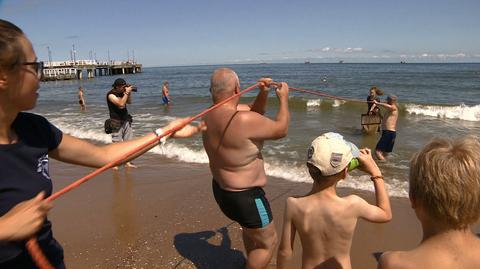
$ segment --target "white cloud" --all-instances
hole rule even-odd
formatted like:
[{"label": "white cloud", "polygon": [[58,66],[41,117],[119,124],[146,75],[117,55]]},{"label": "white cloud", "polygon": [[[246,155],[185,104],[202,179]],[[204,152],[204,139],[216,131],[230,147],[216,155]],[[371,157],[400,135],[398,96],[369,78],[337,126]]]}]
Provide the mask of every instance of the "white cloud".
[{"label": "white cloud", "polygon": [[363,50],[363,48],[358,48],[360,47],[354,48],[349,47],[343,50],[343,52],[347,53],[358,52],[362,52]]},{"label": "white cloud", "polygon": [[307,52],[311,52],[316,53],[316,52],[325,53],[329,52],[340,53],[352,53],[365,52],[365,50],[363,48],[357,47],[337,48],[327,47],[324,47],[322,48],[309,49],[305,51]]}]

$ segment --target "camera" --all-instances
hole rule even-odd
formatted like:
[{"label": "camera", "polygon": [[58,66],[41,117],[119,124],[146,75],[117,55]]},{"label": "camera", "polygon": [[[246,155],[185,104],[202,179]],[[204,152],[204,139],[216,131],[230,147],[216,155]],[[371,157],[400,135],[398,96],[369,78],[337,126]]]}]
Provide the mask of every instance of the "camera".
[{"label": "camera", "polygon": [[132,87],[132,91],[135,92],[139,91],[137,90],[139,89],[135,86],[130,84],[127,84],[126,87]]}]

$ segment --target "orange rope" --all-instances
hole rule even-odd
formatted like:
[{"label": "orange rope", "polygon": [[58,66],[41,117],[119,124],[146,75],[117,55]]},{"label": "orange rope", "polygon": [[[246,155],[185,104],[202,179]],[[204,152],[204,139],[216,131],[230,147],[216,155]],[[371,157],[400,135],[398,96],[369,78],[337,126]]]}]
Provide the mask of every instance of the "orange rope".
[{"label": "orange rope", "polygon": [[36,239],[32,237],[32,238],[27,241],[26,246],[32,258],[32,259],[39,268],[44,269],[54,269],[54,267],[50,264],[48,260],[45,256],[40,248]]},{"label": "orange rope", "polygon": [[[110,168],[124,161],[129,157],[141,151],[157,142],[162,138],[171,134],[181,129],[188,124],[235,98],[252,90],[258,87],[259,83],[255,83],[255,84],[232,96],[214,105],[200,113],[190,118],[183,123],[164,131],[161,135],[150,140],[126,153],[120,157],[108,163],[89,174],[79,179],[48,197],[46,200],[50,202],[70,191]],[[38,245],[36,238],[32,237],[26,242],[26,247],[37,266],[41,269],[53,269],[47,258],[44,255]]]}]

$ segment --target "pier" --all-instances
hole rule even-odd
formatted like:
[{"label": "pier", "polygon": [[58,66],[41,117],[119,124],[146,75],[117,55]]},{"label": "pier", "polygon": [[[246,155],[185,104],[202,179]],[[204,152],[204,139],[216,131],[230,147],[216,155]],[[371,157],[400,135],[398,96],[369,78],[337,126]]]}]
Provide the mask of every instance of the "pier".
[{"label": "pier", "polygon": [[93,60],[76,60],[76,61],[48,62],[44,63],[43,77],[42,81],[63,80],[83,79],[86,73],[86,78],[91,79],[97,76],[106,76],[122,74],[133,74],[142,72],[142,65],[135,62],[129,61],[124,62],[120,61],[101,62]]}]

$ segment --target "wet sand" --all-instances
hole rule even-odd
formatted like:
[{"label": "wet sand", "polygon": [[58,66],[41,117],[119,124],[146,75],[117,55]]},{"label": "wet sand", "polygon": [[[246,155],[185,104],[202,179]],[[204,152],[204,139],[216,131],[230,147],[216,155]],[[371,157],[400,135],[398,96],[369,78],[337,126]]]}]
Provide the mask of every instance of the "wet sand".
[{"label": "wet sand", "polygon": [[[53,225],[55,237],[64,247],[66,265],[70,268],[242,268],[244,260],[240,226],[226,218],[215,203],[211,190],[211,176],[207,165],[180,163],[155,155],[147,154],[135,162],[140,168],[115,171],[109,170],[55,201],[55,206],[50,215]],[[376,268],[375,254],[381,252],[395,249],[399,250],[411,248],[419,242],[421,237],[421,229],[406,199],[393,198],[392,203],[394,218],[389,224],[372,224],[359,220],[352,247],[352,268]],[[281,179],[271,178],[265,189],[271,204],[277,231],[281,231],[285,199],[289,196],[306,194],[310,188],[309,184],[288,182]],[[49,166],[56,190],[94,170],[52,161]],[[297,236],[295,249],[294,268],[300,268],[301,251],[300,244]],[[373,193],[363,193],[348,189],[340,189],[341,194],[357,193],[371,201],[375,198]],[[275,268],[276,258],[271,261],[270,268]],[[476,227],[477,234],[480,229]]]}]

